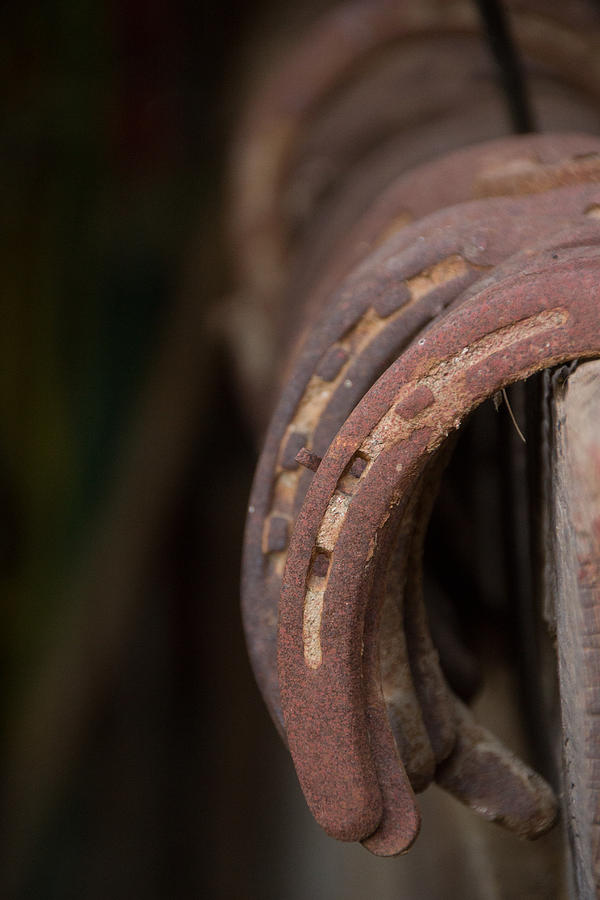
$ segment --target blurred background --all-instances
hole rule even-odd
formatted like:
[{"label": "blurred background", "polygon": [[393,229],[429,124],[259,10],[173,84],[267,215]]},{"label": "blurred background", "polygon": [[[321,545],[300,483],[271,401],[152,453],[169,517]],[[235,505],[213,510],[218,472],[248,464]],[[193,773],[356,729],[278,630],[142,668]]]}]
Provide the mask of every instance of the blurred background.
[{"label": "blurred background", "polygon": [[312,14],[313,1],[295,9],[265,0],[203,0],[40,1],[30,4],[3,4],[0,13],[0,64],[2,68],[2,286],[0,455],[3,700],[1,897],[20,898],[255,898],[470,897],[476,879],[498,893],[482,847],[489,839],[501,844],[510,863],[528,848],[484,823],[467,839],[455,825],[473,818],[433,788],[423,797],[424,833],[409,860],[376,860],[359,847],[338,845],[320,832],[306,809],[288,757],[264,709],[248,665],[240,624],[238,575],[242,531],[256,448],[231,375],[232,362],[221,334],[220,307],[234,287],[225,234],[228,148],[257,51],[273,34],[294,33]]},{"label": "blurred background", "polygon": [[263,795],[264,752],[283,755],[261,709],[246,660],[238,613],[239,548],[254,453],[229,386],[226,361],[207,323],[229,283],[223,248],[223,181],[226,145],[237,94],[235,68],[258,3],[61,1],[3,5],[0,14],[3,186],[0,491],[2,496],[3,696],[3,858],[1,897],[126,897],[259,896],[264,892],[255,884],[266,867],[256,856],[255,803]]}]

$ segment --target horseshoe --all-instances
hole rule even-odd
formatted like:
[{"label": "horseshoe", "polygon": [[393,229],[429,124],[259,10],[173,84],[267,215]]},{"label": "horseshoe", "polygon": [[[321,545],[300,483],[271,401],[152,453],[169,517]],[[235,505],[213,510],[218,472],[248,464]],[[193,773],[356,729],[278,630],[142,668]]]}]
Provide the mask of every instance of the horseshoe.
[{"label": "horseshoe", "polygon": [[[429,321],[463,297],[466,288],[525,243],[556,229],[555,211],[558,206],[565,221],[584,213],[596,195],[592,184],[577,185],[542,194],[480,200],[436,212],[394,234],[351,272],[331,298],[318,322],[307,331],[287,375],[286,384],[270,425],[251,493],[242,564],[242,611],[251,659],[257,680],[275,723],[283,734],[276,670],[276,636],[277,608],[290,530],[312,477],[296,463],[296,454],[306,445],[320,457],[325,452],[334,435],[374,380]],[[595,175],[600,178],[600,158],[592,156],[580,164],[572,158],[600,148],[598,139],[563,136],[556,138],[543,136],[513,139],[464,151],[414,173],[393,189],[395,210],[411,203],[413,212],[433,205],[426,184],[452,183],[459,190],[481,191],[482,178],[494,183],[486,173],[511,171],[513,161],[535,153],[551,160],[548,165],[538,164],[539,176],[548,187],[548,168],[559,185],[567,169],[571,181],[588,178],[590,162],[596,166]],[[374,214],[362,238],[381,232],[381,214]],[[516,189],[514,179],[504,186],[513,193]],[[452,176],[468,170],[469,178]]]},{"label": "horseshoe", "polygon": [[[532,344],[547,332],[560,333],[560,304],[490,329],[469,344],[469,325],[482,321],[492,300],[545,276],[552,298],[564,264],[574,280],[595,257],[595,223],[585,219],[599,210],[599,139],[578,134],[503,140],[453,153],[395,178],[395,172],[428,155],[439,136],[445,150],[503,129],[498,111],[483,122],[466,100],[447,110],[452,125],[446,134],[444,114],[434,116],[432,133],[401,118],[385,132],[383,119],[363,122],[364,103],[349,102],[377,69],[377,58],[394,44],[428,40],[431,60],[447,34],[480,35],[479,23],[465,3],[404,5],[384,0],[356,0],[335,8],[295,50],[249,108],[236,153],[237,196],[232,218],[236,255],[258,331],[284,312],[288,333],[301,335],[283,378],[284,389],[269,428],[249,504],[242,577],[243,616],[252,665],[273,719],[292,751],[309,804],[328,833],[347,840],[361,840],[370,851],[384,856],[406,851],[418,833],[419,817],[413,794],[434,780],[466,804],[527,838],[542,834],[554,821],[556,805],[549,787],[476,722],[447,686],[428,629],[422,595],[420,565],[424,535],[445,453],[462,417],[482,399],[460,382],[460,372],[477,372],[474,348],[491,368],[479,381],[490,390],[544,367]],[[430,337],[452,327],[467,356],[456,364],[457,392],[442,370],[414,376],[412,396],[398,374],[399,408],[407,426],[396,442],[415,471],[402,474],[384,468],[392,449],[384,439],[377,454],[368,455],[362,435],[335,484],[311,545],[311,494],[327,480],[333,452],[361,409],[366,422],[390,371],[400,369],[418,353],[432,364]],[[597,97],[598,18],[582,5],[567,14],[553,3],[543,9],[506,0],[507,13],[524,57],[548,66],[552,75]],[[295,189],[307,184],[303,166],[331,158],[338,164],[332,203],[310,187],[301,215],[292,202]],[[360,543],[360,515],[371,515],[371,496],[384,519],[372,523],[369,550]],[[247,380],[250,403],[260,413],[266,382]],[[434,420],[439,410],[453,416],[440,439]],[[345,585],[344,559],[363,569]],[[549,104],[557,118],[578,98]],[[349,135],[377,152],[361,157]],[[319,678],[335,662],[342,680]],[[287,657],[288,641],[296,641],[297,666]],[[579,114],[595,128],[581,93]],[[529,81],[534,94],[545,91],[534,76]],[[426,87],[424,103],[441,98]],[[571,353],[569,341],[555,353]],[[464,306],[473,322],[458,316]],[[512,371],[502,368],[507,352]]]},{"label": "horseshoe", "polygon": [[[452,311],[441,317],[386,371],[352,413],[327,451],[312,481],[294,528],[284,575],[279,614],[279,678],[287,739],[303,789],[314,815],[329,834],[358,841],[373,833],[373,822],[384,810],[370,736],[363,682],[379,677],[372,667],[363,678],[362,648],[365,624],[374,613],[370,601],[374,569],[380,546],[389,553],[388,531],[406,515],[409,497],[428,461],[460,423],[478,404],[505,386],[561,361],[600,355],[600,324],[597,312],[600,295],[600,226],[592,220],[548,242],[546,250],[521,254],[491,276],[486,284]],[[346,474],[357,457],[367,462],[348,501],[339,502]],[[552,824],[555,815],[544,801],[536,807],[535,835]],[[327,527],[335,519],[335,534]]]}]

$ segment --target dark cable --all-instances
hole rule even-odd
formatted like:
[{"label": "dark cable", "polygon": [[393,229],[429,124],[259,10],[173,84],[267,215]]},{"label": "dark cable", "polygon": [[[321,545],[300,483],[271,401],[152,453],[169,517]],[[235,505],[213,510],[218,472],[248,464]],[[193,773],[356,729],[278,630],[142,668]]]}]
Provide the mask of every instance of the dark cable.
[{"label": "dark cable", "polygon": [[514,133],[528,133],[536,130],[534,119],[527,91],[520,58],[511,34],[509,23],[501,0],[475,0],[487,35],[491,51],[499,67],[501,80],[508,104],[513,129]]}]

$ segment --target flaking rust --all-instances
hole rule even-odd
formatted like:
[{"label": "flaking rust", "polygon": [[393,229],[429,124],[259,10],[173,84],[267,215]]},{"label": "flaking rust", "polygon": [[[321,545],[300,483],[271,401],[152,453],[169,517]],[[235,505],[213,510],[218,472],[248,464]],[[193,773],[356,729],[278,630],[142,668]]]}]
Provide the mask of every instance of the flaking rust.
[{"label": "flaking rust", "polygon": [[[270,711],[291,752],[304,794],[317,821],[336,839],[361,842],[379,856],[406,852],[418,834],[420,818],[414,794],[435,781],[470,807],[524,837],[535,838],[553,826],[557,807],[551,787],[479,724],[447,684],[429,630],[423,599],[421,564],[426,529],[453,436],[474,408],[512,383],[559,362],[600,356],[600,139],[578,133],[501,138],[494,132],[474,138],[463,118],[457,117],[445,156],[381,179],[341,157],[333,136],[330,163],[337,172],[328,191],[296,220],[280,206],[297,174],[294,165],[312,143],[326,153],[322,109],[380,51],[419,33],[427,60],[445,34],[467,33],[479,61],[478,27],[468,4],[410,4],[357,2],[331,15],[253,107],[245,126],[247,157],[238,156],[238,174],[246,172],[235,225],[247,283],[265,309],[278,307],[283,320],[287,295],[292,332],[283,386],[268,427],[252,491],[245,537],[242,590],[244,622],[253,668]],[[544,55],[527,26],[526,4],[515,4],[515,22],[530,56]],[[336,51],[303,82],[296,78],[330,45]],[[351,186],[360,180],[381,187],[366,201]],[[370,27],[339,44],[340,31],[356,21]],[[259,248],[267,253],[268,287],[260,287]],[[495,139],[458,151],[461,141]],[[399,134],[412,147],[415,125]],[[249,178],[258,155],[262,179]],[[368,165],[381,168],[384,156],[373,154]],[[325,255],[310,231],[324,235]],[[457,110],[467,99],[457,91]]]}]

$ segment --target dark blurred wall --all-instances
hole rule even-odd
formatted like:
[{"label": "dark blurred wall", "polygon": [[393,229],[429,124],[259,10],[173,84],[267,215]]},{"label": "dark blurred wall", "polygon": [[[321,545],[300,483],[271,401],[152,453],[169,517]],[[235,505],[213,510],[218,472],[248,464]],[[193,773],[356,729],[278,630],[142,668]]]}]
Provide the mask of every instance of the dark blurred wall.
[{"label": "dark blurred wall", "polygon": [[0,13],[3,108],[2,276],[0,489],[3,509],[0,560],[4,595],[3,640],[5,719],[2,896],[69,897],[266,896],[256,882],[256,830],[249,825],[259,787],[254,767],[263,733],[272,749],[260,752],[259,771],[271,753],[283,755],[262,711],[248,668],[239,624],[237,575],[242,523],[254,455],[227,374],[227,360],[207,324],[230,285],[223,247],[224,172],[226,146],[239,102],[235,70],[260,4],[162,2],[66,3],[4,4]]}]

